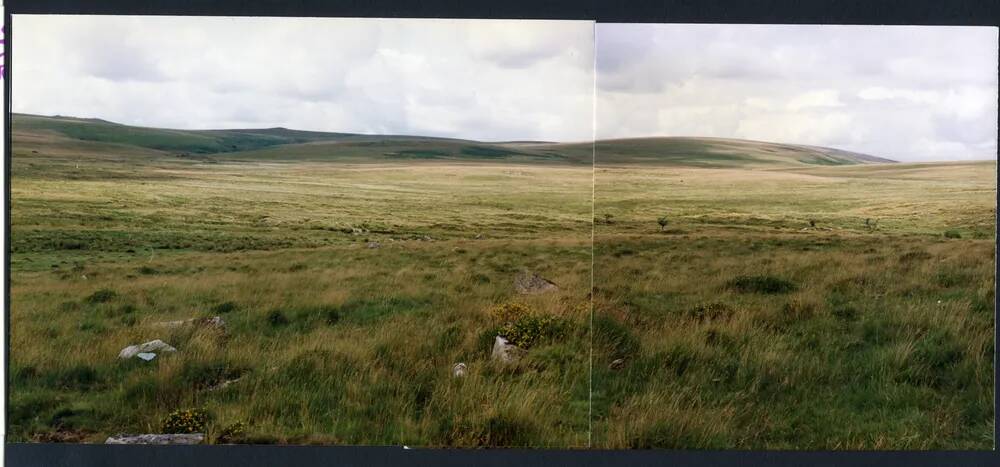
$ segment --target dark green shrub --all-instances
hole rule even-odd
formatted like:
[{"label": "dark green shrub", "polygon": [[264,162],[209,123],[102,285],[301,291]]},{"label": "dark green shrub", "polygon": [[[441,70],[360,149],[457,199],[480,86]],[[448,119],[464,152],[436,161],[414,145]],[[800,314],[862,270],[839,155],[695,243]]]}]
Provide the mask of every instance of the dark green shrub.
[{"label": "dark green shrub", "polygon": [[957,230],[955,230],[951,229],[953,230],[948,230],[944,232],[944,237],[947,238],[954,239],[958,239],[962,238],[961,233]]},{"label": "dark green shrub", "polygon": [[275,309],[268,313],[266,320],[273,327],[277,327],[287,325],[289,322],[289,320],[280,309]]},{"label": "dark green shrub", "polygon": [[776,294],[788,293],[796,290],[797,286],[793,283],[787,280],[773,276],[763,275],[755,276],[739,276],[731,280],[727,283],[727,287],[741,293]]},{"label": "dark green shrub", "polygon": [[117,297],[117,293],[115,291],[108,289],[101,289],[96,291],[92,294],[85,298],[85,301],[92,304],[100,303],[104,303],[112,300]]},{"label": "dark green shrub", "polygon": [[213,314],[224,314],[229,313],[236,310],[238,307],[236,303],[231,301],[227,301],[213,306],[211,310]]},{"label": "dark green shrub", "polygon": [[216,442],[220,444],[236,444],[241,442],[245,439],[247,426],[244,422],[239,421],[224,427],[217,437]]}]

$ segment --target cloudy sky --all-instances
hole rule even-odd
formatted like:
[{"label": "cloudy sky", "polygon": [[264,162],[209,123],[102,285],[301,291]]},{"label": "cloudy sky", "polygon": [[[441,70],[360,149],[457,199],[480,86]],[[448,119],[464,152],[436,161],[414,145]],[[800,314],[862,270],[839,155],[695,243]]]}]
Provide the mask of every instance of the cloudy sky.
[{"label": "cloudy sky", "polygon": [[13,20],[12,108],[15,112],[100,118],[135,125],[192,129],[284,127],[299,129],[352,132],[432,135],[489,140],[533,139],[563,141],[590,140],[593,136],[593,24],[589,22],[289,18],[17,16]]},{"label": "cloudy sky", "polygon": [[946,27],[695,25],[597,24],[597,135],[601,138],[665,135],[711,136],[830,146],[900,160],[996,159],[997,149],[997,67],[998,37],[996,28]]}]

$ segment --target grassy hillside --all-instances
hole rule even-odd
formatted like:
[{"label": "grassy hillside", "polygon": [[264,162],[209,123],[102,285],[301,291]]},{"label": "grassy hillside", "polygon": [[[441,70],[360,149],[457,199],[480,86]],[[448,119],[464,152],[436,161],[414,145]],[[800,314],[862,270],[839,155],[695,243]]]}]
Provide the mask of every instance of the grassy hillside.
[{"label": "grassy hillside", "polygon": [[596,142],[597,166],[610,166],[640,164],[666,165],[696,167],[769,168],[810,165],[846,165],[894,162],[887,159],[830,148],[717,138],[674,137],[642,138],[604,140]]},{"label": "grassy hillside", "polygon": [[282,128],[209,130],[181,130],[128,126],[97,119],[85,119],[59,116],[55,117],[14,114],[12,129],[25,144],[20,147],[27,150],[33,142],[46,145],[47,150],[60,141],[73,149],[100,146],[109,157],[139,153],[148,156],[185,157],[208,161],[234,160],[275,161],[315,161],[330,160],[344,162],[445,161],[468,161],[589,164],[591,160],[589,143],[584,151],[562,151],[563,145],[533,142],[505,142],[495,143],[421,136],[391,135],[373,135],[303,131]]}]

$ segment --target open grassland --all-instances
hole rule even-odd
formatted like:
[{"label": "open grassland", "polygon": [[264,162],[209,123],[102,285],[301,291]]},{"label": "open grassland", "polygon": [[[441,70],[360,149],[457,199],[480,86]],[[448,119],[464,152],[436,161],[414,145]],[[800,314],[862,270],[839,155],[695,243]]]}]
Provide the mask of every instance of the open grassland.
[{"label": "open grassland", "polygon": [[769,170],[758,165],[712,168],[603,166],[599,150],[595,189],[594,342],[593,382],[594,446],[607,448],[752,449],[989,449],[993,447],[994,301],[996,162],[949,164],[888,164],[821,167],[793,163]]},{"label": "open grassland", "polygon": [[[436,161],[362,163],[237,161],[239,152],[205,158],[181,157],[119,141],[84,141],[24,127],[13,138],[10,342],[8,434],[10,441],[102,442],[111,434],[158,432],[166,415],[178,409],[205,408],[212,416],[207,428],[209,442],[238,421],[246,425],[245,433],[228,441],[263,443],[396,444],[428,446],[586,446],[588,435],[591,167]],[[494,304],[520,302],[560,324],[558,335],[540,337],[517,364],[499,365],[489,359],[497,324],[487,312]],[[559,291],[535,296],[516,295],[512,282],[521,269],[532,270],[560,285]],[[159,338],[179,349],[148,362],[116,358],[122,347]],[[156,322],[213,316],[225,319],[227,332],[199,326],[157,327]],[[461,361],[468,366],[465,378],[453,378],[452,366]]]}]

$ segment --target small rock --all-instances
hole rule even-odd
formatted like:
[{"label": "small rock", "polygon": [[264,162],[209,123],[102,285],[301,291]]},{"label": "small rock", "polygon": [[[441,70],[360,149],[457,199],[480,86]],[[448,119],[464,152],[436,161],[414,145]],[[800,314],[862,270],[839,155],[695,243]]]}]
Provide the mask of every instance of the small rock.
[{"label": "small rock", "polygon": [[376,242],[371,242],[367,243],[367,248],[372,249],[376,249],[380,247],[380,243]]},{"label": "small rock", "polygon": [[609,368],[613,370],[617,370],[622,369],[625,365],[625,360],[621,358],[613,360],[609,366]]},{"label": "small rock", "polygon": [[502,363],[510,363],[519,359],[526,351],[512,344],[510,344],[508,340],[503,337],[498,335],[496,337],[492,352],[491,358]]},{"label": "small rock", "polygon": [[155,353],[147,352],[143,352],[136,354],[136,358],[137,357],[145,361],[149,361],[153,360],[156,356],[156,354]]},{"label": "small rock", "polygon": [[208,388],[209,391],[213,391],[223,389],[230,385],[235,383],[242,379],[242,376],[241,376],[231,380],[225,380],[215,385]]},{"label": "small rock", "polygon": [[477,240],[484,238],[482,233],[477,233],[474,238]]},{"label": "small rock", "polygon": [[199,444],[203,441],[205,437],[203,433],[193,433],[189,434],[150,434],[120,435],[109,437],[104,444],[138,444],[167,445],[171,444],[190,445]]},{"label": "small rock", "polygon": [[539,294],[559,290],[559,287],[554,283],[536,274],[525,270],[520,273],[515,277],[514,284],[515,290],[521,294]]},{"label": "small rock", "polygon": [[174,328],[189,325],[203,326],[217,329],[221,331],[226,331],[226,322],[219,316],[215,316],[208,318],[194,318],[182,320],[159,322],[152,323],[152,326],[159,327]]},{"label": "small rock", "polygon": [[122,349],[119,355],[119,359],[128,359],[136,356],[141,353],[147,353],[160,351],[165,352],[175,352],[176,348],[172,347],[161,340],[157,339],[138,345],[131,345]]},{"label": "small rock", "polygon": [[466,368],[467,368],[466,364],[460,362],[453,366],[453,377],[462,377],[466,376]]}]

